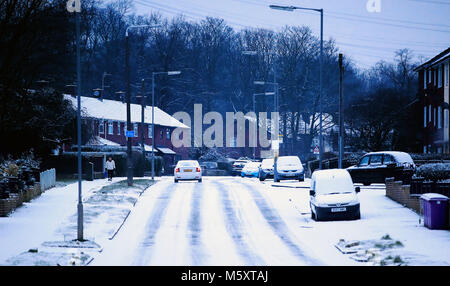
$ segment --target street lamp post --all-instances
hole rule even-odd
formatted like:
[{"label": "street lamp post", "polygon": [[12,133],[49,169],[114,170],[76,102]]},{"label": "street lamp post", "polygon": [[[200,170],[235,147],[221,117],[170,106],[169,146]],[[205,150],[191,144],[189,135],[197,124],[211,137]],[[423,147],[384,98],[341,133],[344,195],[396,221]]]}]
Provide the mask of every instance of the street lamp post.
[{"label": "street lamp post", "polygon": [[[126,73],[127,91],[126,89],[126,100],[127,122],[127,131],[132,131],[131,120],[131,100],[130,79],[129,56],[129,35],[128,30],[135,28],[142,28],[147,27],[151,28],[158,27],[161,25],[134,25],[126,27],[125,36],[126,53],[125,57]],[[132,159],[131,161],[132,155],[132,143],[131,138],[128,133],[127,136],[127,180],[128,186],[133,186],[133,178]]]},{"label": "street lamp post", "polygon": [[155,147],[155,143],[154,122],[154,111],[155,101],[154,103],[155,95],[155,76],[157,75],[164,74],[170,76],[177,75],[181,74],[181,71],[166,71],[164,72],[152,72],[152,122],[151,120],[152,128],[152,150],[151,148],[152,153],[152,157],[151,161],[152,167],[152,180],[154,180],[155,173],[154,169],[155,169],[154,159]]},{"label": "street lamp post", "polygon": [[302,7],[290,6],[270,5],[269,8],[273,9],[285,11],[304,10],[314,11],[320,13],[320,61],[319,59],[320,65],[319,69],[320,74],[319,79],[320,84],[319,91],[319,106],[320,120],[319,143],[320,147],[319,152],[319,169],[322,169],[323,151],[323,136],[322,132],[323,126],[323,122],[322,99],[322,77],[323,71],[322,73],[323,63],[323,9],[307,8]]},{"label": "street lamp post", "polygon": [[76,83],[77,91],[77,140],[78,148],[77,152],[78,170],[78,187],[77,224],[77,241],[84,241],[83,228],[83,215],[82,192],[82,171],[81,148],[81,74],[80,51],[80,19],[79,15],[81,11],[81,0],[67,0],[66,7],[67,11],[71,13],[75,13],[76,23],[76,40],[77,70],[77,85]]},{"label": "street lamp post", "polygon": [[[255,161],[256,157],[256,146],[258,141],[257,140],[257,129],[255,128],[253,143],[254,143],[253,152],[253,158]],[[242,55],[249,56],[257,56],[257,51],[247,50],[242,52]],[[255,113],[256,120],[256,124],[258,124],[258,116],[256,112],[256,109],[255,98],[253,94],[253,110]],[[251,77],[251,72],[250,75]]]},{"label": "street lamp post", "polygon": [[104,81],[106,76],[111,76],[111,74],[104,72],[102,76],[102,82],[101,95],[101,99],[103,99],[105,85],[104,87]]},{"label": "street lamp post", "polygon": [[[275,82],[255,81],[254,82],[255,85],[272,85],[276,88],[274,93],[265,93],[268,95],[274,95],[274,109],[275,115],[278,111],[278,98],[279,84]],[[274,148],[274,180],[276,180],[277,174],[277,163],[278,153],[279,149],[276,150]],[[276,139],[277,142],[279,139],[278,127],[275,128],[275,124],[278,124],[278,122],[272,122],[274,129],[278,131],[275,135],[273,129],[272,134]],[[273,118],[272,121],[274,121]],[[279,144],[278,147],[279,148]]]}]

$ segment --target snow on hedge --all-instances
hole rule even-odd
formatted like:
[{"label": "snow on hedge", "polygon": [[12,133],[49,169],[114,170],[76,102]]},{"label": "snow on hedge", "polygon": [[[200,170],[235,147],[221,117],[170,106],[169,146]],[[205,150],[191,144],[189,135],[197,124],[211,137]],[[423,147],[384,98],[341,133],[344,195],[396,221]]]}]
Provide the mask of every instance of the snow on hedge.
[{"label": "snow on hedge", "polygon": [[434,163],[432,164],[425,164],[419,167],[416,172],[416,176],[424,178],[426,180],[438,181],[443,180],[450,179],[450,163]]}]

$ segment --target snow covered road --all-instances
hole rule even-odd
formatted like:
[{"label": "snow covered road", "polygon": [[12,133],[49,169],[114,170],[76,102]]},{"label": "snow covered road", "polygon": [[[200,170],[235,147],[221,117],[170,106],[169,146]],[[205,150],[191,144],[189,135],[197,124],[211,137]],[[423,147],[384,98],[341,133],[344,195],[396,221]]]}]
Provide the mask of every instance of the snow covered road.
[{"label": "snow covered road", "polygon": [[362,220],[356,221],[315,222],[310,219],[310,212],[308,204],[309,194],[309,180],[303,183],[281,182],[272,187],[272,180],[262,183],[255,179],[232,177],[203,177],[203,183],[191,182],[173,183],[173,178],[167,177],[147,190],[142,196],[121,230],[114,239],[102,245],[104,249],[94,260],[91,265],[364,265],[339,252],[334,245],[341,239],[378,239],[383,235],[388,234],[405,245],[403,255],[409,255],[412,264],[428,265],[433,264],[450,265],[449,245],[450,239],[450,231],[431,231],[418,224],[418,215],[385,197],[383,184],[361,189],[360,193]]}]

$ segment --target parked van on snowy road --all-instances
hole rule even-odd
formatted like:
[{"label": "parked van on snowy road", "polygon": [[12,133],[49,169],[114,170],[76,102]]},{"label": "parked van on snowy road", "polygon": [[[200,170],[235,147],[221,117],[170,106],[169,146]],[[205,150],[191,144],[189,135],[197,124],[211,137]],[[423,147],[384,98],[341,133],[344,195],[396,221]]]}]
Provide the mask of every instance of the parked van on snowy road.
[{"label": "parked van on snowy road", "polygon": [[322,220],[337,218],[356,219],[360,219],[360,203],[357,194],[361,189],[358,187],[354,188],[353,182],[351,177],[347,170],[343,169],[333,169],[329,170],[325,170],[315,171],[311,177],[310,198],[311,218],[317,221]]}]

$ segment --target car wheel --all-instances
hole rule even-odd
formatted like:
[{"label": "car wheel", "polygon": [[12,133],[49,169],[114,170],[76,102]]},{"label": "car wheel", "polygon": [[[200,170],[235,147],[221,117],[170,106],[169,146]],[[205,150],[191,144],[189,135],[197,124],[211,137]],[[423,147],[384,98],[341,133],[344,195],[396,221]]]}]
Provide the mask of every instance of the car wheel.
[{"label": "car wheel", "polygon": [[299,178],[299,182],[303,182],[304,180],[304,178]]},{"label": "car wheel", "polygon": [[360,220],[361,219],[361,215],[359,210],[354,217],[354,220]]},{"label": "car wheel", "polygon": [[178,180],[176,179],[174,179],[174,183],[178,183]]},{"label": "car wheel", "polygon": [[198,179],[198,182],[201,183],[202,181],[202,179]]},{"label": "car wheel", "polygon": [[364,182],[363,185],[366,186],[370,186],[371,184],[372,183]]},{"label": "car wheel", "polygon": [[311,219],[316,220],[316,218],[315,214],[312,209],[310,205],[311,213]]},{"label": "car wheel", "polygon": [[315,219],[315,221],[320,221],[321,219],[321,217],[316,213],[314,213]]}]

